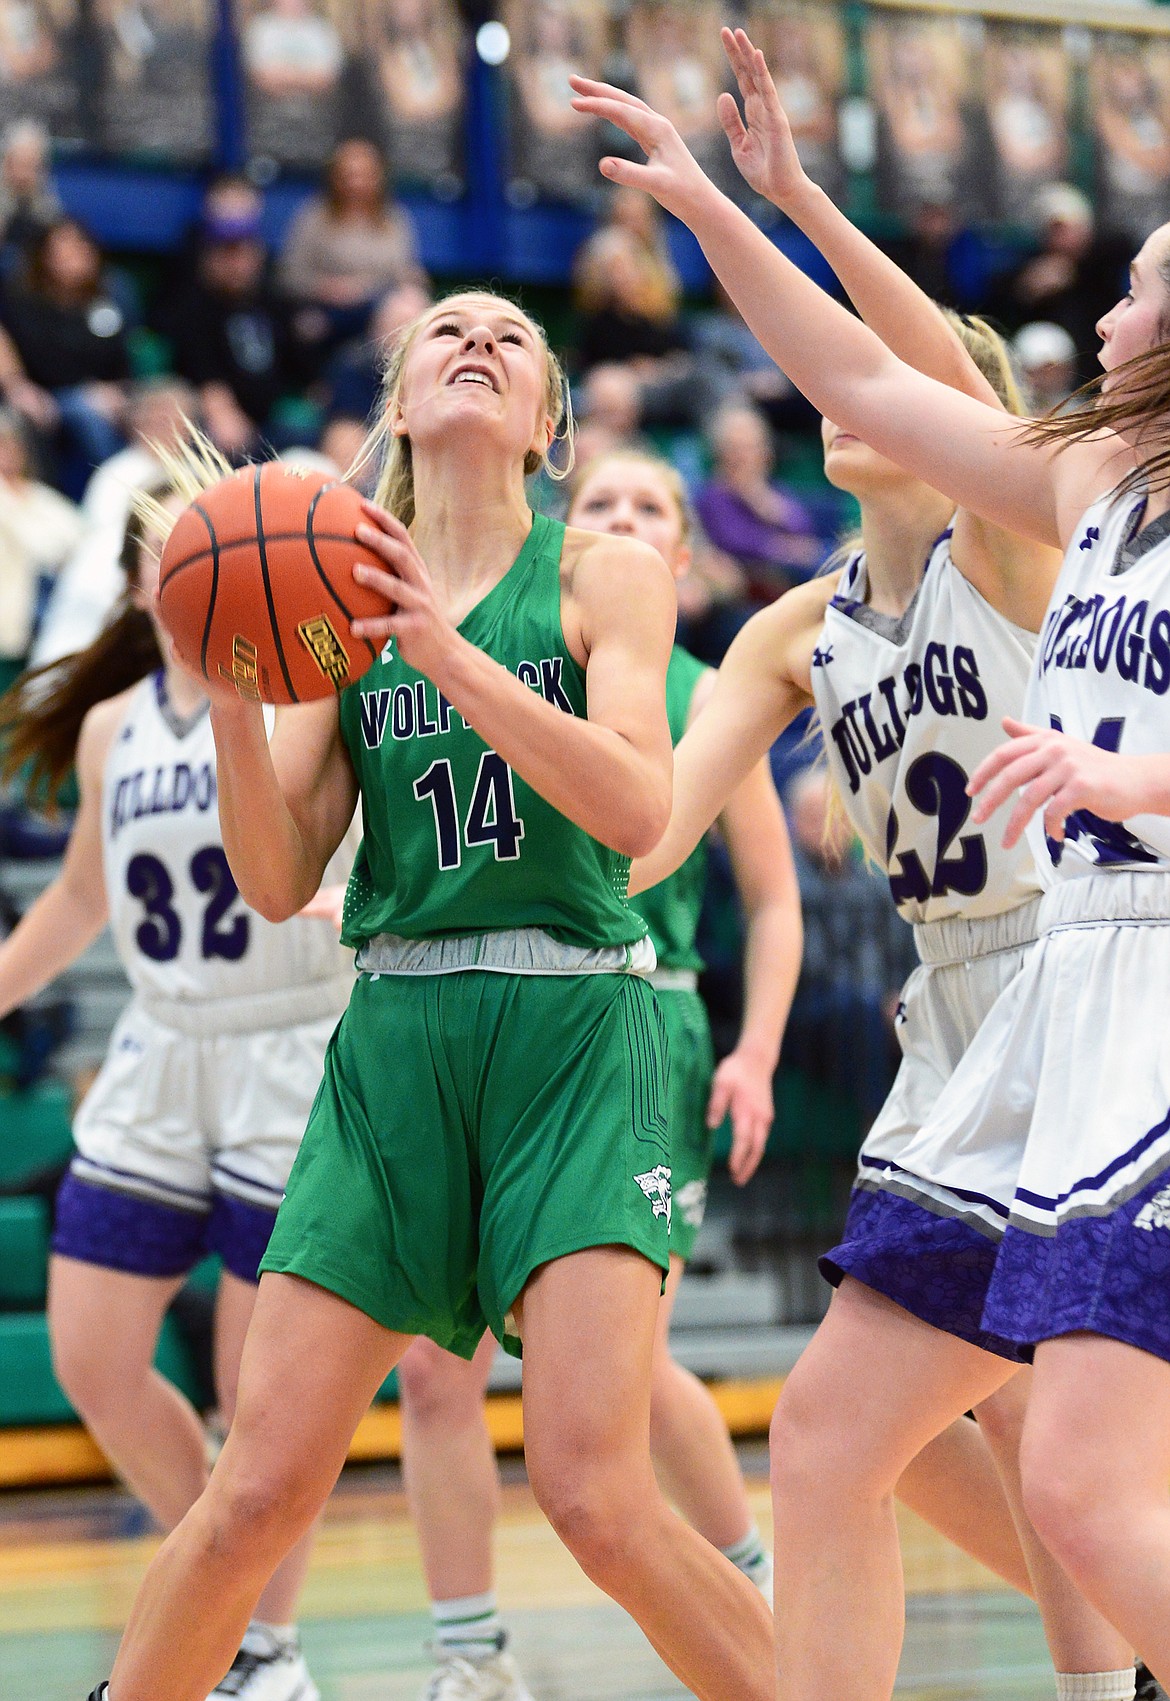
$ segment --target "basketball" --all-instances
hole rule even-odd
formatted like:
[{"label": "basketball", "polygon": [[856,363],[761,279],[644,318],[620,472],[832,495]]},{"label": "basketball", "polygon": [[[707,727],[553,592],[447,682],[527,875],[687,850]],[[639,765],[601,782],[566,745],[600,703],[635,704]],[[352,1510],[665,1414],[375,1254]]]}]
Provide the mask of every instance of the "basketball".
[{"label": "basketball", "polygon": [[277,705],[332,696],[360,677],[377,657],[378,645],[351,635],[351,619],[386,614],[386,600],[356,582],[351,571],[356,561],[385,565],[356,542],[354,531],[362,516],[359,492],[321,473],[270,462],[238,470],[191,503],[180,515],[163,550],[160,571],[160,604],[180,662],[209,681],[232,680],[241,697]]}]

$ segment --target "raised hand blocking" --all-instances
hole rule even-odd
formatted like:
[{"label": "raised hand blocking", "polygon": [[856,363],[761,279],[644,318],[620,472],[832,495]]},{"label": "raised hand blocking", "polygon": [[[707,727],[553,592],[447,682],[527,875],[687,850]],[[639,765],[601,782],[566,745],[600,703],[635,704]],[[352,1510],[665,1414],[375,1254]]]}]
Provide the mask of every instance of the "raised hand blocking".
[{"label": "raised hand blocking", "polygon": [[610,122],[630,136],[648,157],[645,164],[609,156],[601,159],[599,169],[610,181],[644,190],[653,196],[665,209],[686,222],[697,198],[712,186],[670,121],[633,95],[616,87],[573,74],[569,80],[575,92],[571,103],[576,110]]},{"label": "raised hand blocking", "polygon": [[763,53],[754,46],[744,29],[722,28],[721,39],[743,101],[743,115],[731,93],[722,93],[717,100],[718,117],[726,134],[737,170],[753,190],[782,208],[813,186],[799,160],[791,129]]}]

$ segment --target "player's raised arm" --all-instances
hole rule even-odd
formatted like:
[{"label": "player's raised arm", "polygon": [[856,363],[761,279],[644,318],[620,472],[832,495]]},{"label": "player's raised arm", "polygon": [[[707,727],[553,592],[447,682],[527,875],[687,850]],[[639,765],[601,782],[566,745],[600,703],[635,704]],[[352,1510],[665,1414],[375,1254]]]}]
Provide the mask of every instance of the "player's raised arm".
[{"label": "player's raised arm", "polygon": [[681,866],[785,727],[812,701],[807,689],[809,661],[835,578],[821,578],[795,589],[750,619],[735,639],[717,673],[711,696],[675,749],[673,806],[667,830],[650,853],[639,856],[631,868],[630,895],[657,884]]},{"label": "player's raised arm", "polygon": [[744,916],[743,1015],[736,1045],[716,1069],[707,1114],[708,1125],[715,1128],[726,1114],[731,1120],[732,1144],[728,1162],[732,1179],[740,1186],[750,1180],[762,1158],[774,1116],[772,1086],[782,1039],[800,971],[803,943],[800,895],[788,832],[767,757],[737,787],[720,819]]},{"label": "player's raised arm", "polygon": [[101,824],[102,774],[106,758],[125,707],[125,699],[117,698],[91,709],[82,726],[76,764],[80,802],[60,872],[32,905],[0,947],[0,1016],[26,1002],[79,958],[101,932],[109,915],[103,868]]},{"label": "player's raised arm", "polygon": [[925,374],[993,406],[1002,405],[992,385],[984,377],[939,308],[913,280],[856,227],[802,168],[789,124],[764,56],[742,29],[722,29],[723,44],[740,90],[743,112],[730,92],[720,95],[717,109],[737,167],[750,186],[786,214],[816,246],[833,270],[863,320],[899,359]]},{"label": "player's raised arm", "polygon": [[916,372],[891,353],[875,333],[854,318],[792,264],[704,174],[669,121],[632,95],[608,85],[574,76],[577,108],[617,124],[645,151],[646,163],[607,157],[600,166],[609,180],[645,189],[693,230],[707,257],[753,332],[789,377],[822,413],[954,500],[1000,526],[1047,543],[1058,544],[1069,533],[1088,499],[1109,489],[1133,462],[1117,438],[1078,444],[1059,453],[1050,445],[1028,445],[998,409]]}]

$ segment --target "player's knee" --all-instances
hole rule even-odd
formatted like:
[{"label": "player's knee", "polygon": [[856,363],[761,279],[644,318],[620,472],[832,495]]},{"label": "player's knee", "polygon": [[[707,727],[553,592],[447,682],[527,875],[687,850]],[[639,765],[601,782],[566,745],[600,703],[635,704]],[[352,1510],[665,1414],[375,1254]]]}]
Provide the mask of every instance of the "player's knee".
[{"label": "player's knee", "polygon": [[246,1462],[236,1468],[214,1472],[206,1496],[206,1523],[216,1548],[240,1553],[284,1551],[309,1526],[327,1496],[329,1484],[320,1484],[311,1472],[299,1467],[295,1461],[276,1458]]},{"label": "player's knee", "polygon": [[51,1351],[54,1375],[69,1400],[79,1414],[92,1422],[113,1411],[135,1404],[143,1381],[150,1372],[149,1363],[133,1364],[109,1352],[109,1344],[79,1333],[53,1333]]},{"label": "player's knee", "polygon": [[773,1493],[777,1498],[797,1502],[804,1501],[825,1486],[826,1452],[833,1413],[822,1409],[813,1391],[802,1389],[791,1380],[784,1388],[773,1413],[769,1431],[770,1470]]},{"label": "player's knee", "polygon": [[588,1575],[603,1588],[624,1570],[630,1545],[629,1494],[620,1494],[610,1479],[583,1466],[562,1470],[539,1471],[532,1483],[536,1500],[558,1536]]},{"label": "player's knee", "polygon": [[483,1394],[477,1382],[473,1384],[466,1365],[424,1337],[417,1337],[397,1365],[397,1377],[401,1402],[414,1423],[427,1426],[442,1425],[445,1429],[482,1413]]},{"label": "player's knee", "polygon": [[1092,1574],[1102,1560],[1109,1543],[1107,1526],[1115,1522],[1117,1512],[1109,1496],[1104,1495],[1099,1471],[1068,1434],[1053,1451],[1054,1436],[1044,1438],[1026,1433],[1020,1456],[1021,1486],[1025,1512],[1041,1541],[1075,1580]]}]

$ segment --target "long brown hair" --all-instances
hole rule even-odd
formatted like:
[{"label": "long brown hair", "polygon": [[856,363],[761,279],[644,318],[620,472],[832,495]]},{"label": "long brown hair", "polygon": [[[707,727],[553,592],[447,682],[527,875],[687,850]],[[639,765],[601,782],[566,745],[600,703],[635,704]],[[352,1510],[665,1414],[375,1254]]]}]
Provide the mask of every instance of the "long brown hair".
[{"label": "long brown hair", "polygon": [[[1070,400],[1074,411],[1050,413],[1022,428],[1022,440],[1029,445],[1062,447],[1112,431],[1124,437],[1139,452],[1152,449],[1120,482],[1118,493],[1124,495],[1139,486],[1153,491],[1170,487],[1170,339],[1124,362],[1109,374],[1101,374],[1075,392]],[[1108,396],[1101,392],[1105,375],[1115,379]]]},{"label": "long brown hair", "polygon": [[[128,581],[105,625],[88,647],[23,674],[0,699],[0,777],[10,780],[23,771],[29,799],[54,811],[61,786],[73,765],[82,724],[89,709],[115,696],[155,671],[163,660],[150,616],[134,599],[134,577],[146,538],[147,518],[136,505],[127,520],[119,559]],[[159,482],[148,493],[157,503],[173,491],[172,484]]]}]

